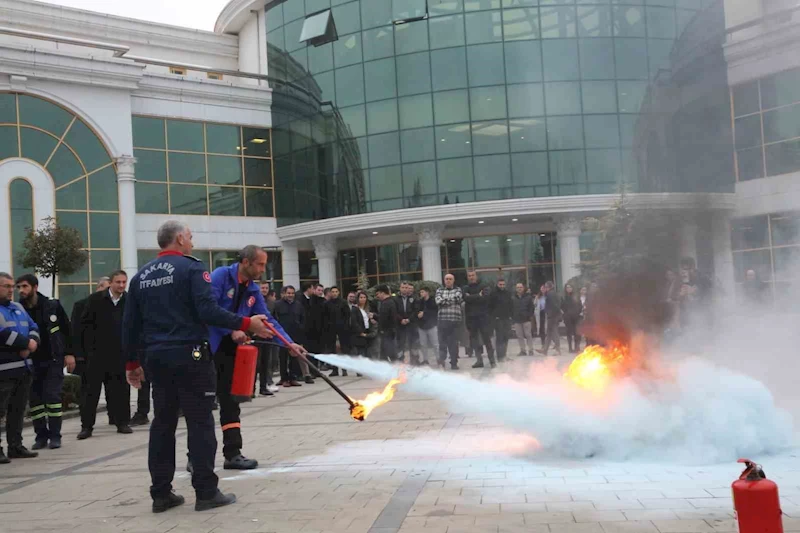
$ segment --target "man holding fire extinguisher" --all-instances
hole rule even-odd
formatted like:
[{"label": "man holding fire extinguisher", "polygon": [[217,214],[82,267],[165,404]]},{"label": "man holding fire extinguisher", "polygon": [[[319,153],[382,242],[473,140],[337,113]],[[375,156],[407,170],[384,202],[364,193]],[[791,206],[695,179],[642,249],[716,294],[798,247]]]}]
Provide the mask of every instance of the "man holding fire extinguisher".
[{"label": "man holding fire extinguisher", "polygon": [[[269,313],[258,282],[266,270],[267,262],[267,253],[260,247],[248,244],[239,254],[239,263],[215,269],[211,275],[211,288],[214,299],[220,307],[243,317],[250,317],[263,314],[272,327],[279,333],[272,341],[283,346],[281,335],[292,344],[285,347],[294,353],[305,352],[303,348],[293,342],[280,325]],[[224,469],[244,470],[257,468],[258,462],[254,459],[247,458],[241,454],[242,444],[240,413],[239,401],[249,401],[251,397],[237,398],[231,395],[235,359],[237,346],[250,340],[244,331],[233,331],[211,326],[209,340],[215,363],[217,376],[217,393],[220,409],[220,422],[223,433]],[[191,470],[191,464],[187,469]]]}]

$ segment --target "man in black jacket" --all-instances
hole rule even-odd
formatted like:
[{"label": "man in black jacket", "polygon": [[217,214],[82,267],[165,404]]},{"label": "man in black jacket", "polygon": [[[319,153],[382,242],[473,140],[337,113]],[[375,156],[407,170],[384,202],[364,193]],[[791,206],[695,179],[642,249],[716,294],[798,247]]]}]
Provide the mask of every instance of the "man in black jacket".
[{"label": "man in black jacket", "polygon": [[[350,337],[350,320],[351,316],[349,304],[341,298],[339,287],[333,286],[329,290],[329,299],[324,303],[325,313],[324,340],[323,349],[325,353],[336,353],[336,341],[338,337],[340,347],[343,354],[350,354],[351,350]],[[339,369],[335,366],[330,376],[332,377],[339,376]],[[343,370],[342,375],[347,377],[347,371]]]},{"label": "man in black jacket", "polygon": [[396,359],[397,352],[396,341],[396,335],[399,318],[397,311],[396,304],[387,285],[379,285],[376,289],[376,297],[379,302],[378,321],[378,325],[381,337],[380,354],[380,358],[387,361],[392,362]]},{"label": "man in black jacket", "polygon": [[397,331],[398,359],[401,363],[405,361],[405,351],[409,351],[409,361],[411,365],[419,365],[419,336],[416,323],[414,319],[415,311],[415,307],[414,289],[412,284],[404,281],[400,285],[400,294],[394,297],[399,317],[399,323]]},{"label": "man in black jacket", "polygon": [[[72,373],[82,378],[82,390],[85,385],[85,376],[87,364],[86,353],[83,340],[80,335],[80,328],[78,327],[82,314],[89,299],[89,296],[74,303],[70,319],[73,326],[72,332],[73,336],[72,341],[72,346],[76,360],[76,364],[75,369]],[[95,288],[95,292],[100,292],[107,291],[110,284],[110,280],[106,275],[99,279]]]},{"label": "man in black jacket", "polygon": [[497,360],[501,361],[505,360],[507,353],[507,347],[510,336],[512,311],[513,307],[511,294],[506,288],[506,283],[504,279],[500,278],[497,282],[496,289],[489,295],[489,309],[491,317],[492,326],[495,332]]},{"label": "man in black jacket", "polygon": [[534,345],[533,341],[532,330],[535,331],[535,316],[536,312],[532,295],[527,290],[524,283],[516,283],[516,292],[512,299],[512,316],[515,334],[518,341],[520,350],[519,355],[521,356],[534,355]]},{"label": "man in black jacket", "polygon": [[122,352],[122,322],[127,299],[126,289],[128,279],[125,271],[116,271],[111,276],[110,290],[96,293],[90,297],[81,319],[81,335],[84,340],[89,362],[87,370],[87,388],[82,392],[81,413],[82,428],[77,438],[81,441],[92,436],[101,387],[105,387],[107,406],[110,418],[116,422],[118,433],[129,434],[133,432],[130,426],[130,388],[125,377],[125,358]]},{"label": "man in black jacket", "polygon": [[421,365],[430,365],[430,356],[433,355],[434,360],[438,359],[439,344],[438,339],[438,307],[428,288],[422,287],[419,292],[421,294],[419,299],[415,301],[415,310],[414,321],[418,329],[419,339],[419,344],[421,355]]},{"label": "man in black jacket", "polygon": [[30,414],[36,434],[36,439],[32,449],[37,450],[48,446],[52,449],[61,448],[62,405],[61,394],[64,377],[63,372],[65,366],[70,373],[75,367],[75,358],[71,347],[70,322],[65,311],[58,300],[50,299],[38,292],[38,278],[31,274],[26,274],[16,279],[16,286],[21,302],[29,314],[38,325],[42,342],[37,351],[33,353],[34,373],[30,397]]},{"label": "man in black jacket", "polygon": [[562,302],[560,297],[557,293],[553,282],[547,281],[544,286],[546,299],[545,304],[545,310],[547,327],[546,328],[546,336],[542,350],[536,350],[543,355],[547,355],[551,342],[554,345],[557,355],[561,356],[559,325],[562,319]]},{"label": "man in black jacket", "polygon": [[482,347],[485,345],[491,367],[496,368],[494,349],[491,342],[492,328],[489,319],[489,312],[488,308],[490,291],[484,284],[480,283],[476,271],[469,271],[468,276],[468,284],[462,290],[465,303],[466,326],[469,332],[470,344],[477,359],[472,368],[483,368]]},{"label": "man in black jacket", "polygon": [[[294,286],[288,285],[281,289],[282,298],[275,303],[273,316],[292,339],[299,343],[303,343],[305,328],[305,312],[303,304],[295,299],[296,294]],[[280,348],[279,356],[280,360],[280,372],[281,380],[279,384],[285,387],[296,386],[302,386],[298,381],[301,377],[301,371],[297,358],[290,355],[288,349]]]}]

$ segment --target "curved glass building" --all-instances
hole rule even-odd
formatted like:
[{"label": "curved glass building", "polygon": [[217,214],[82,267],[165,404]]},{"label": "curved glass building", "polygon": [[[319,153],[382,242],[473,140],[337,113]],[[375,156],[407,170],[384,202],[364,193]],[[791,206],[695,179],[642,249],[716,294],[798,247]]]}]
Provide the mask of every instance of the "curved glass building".
[{"label": "curved glass building", "polygon": [[[709,2],[694,0],[455,0],[288,0],[266,4],[266,24],[270,76],[308,90],[311,100],[307,115],[281,103],[282,87],[275,87],[273,118],[276,139],[282,139],[276,153],[277,175],[301,177],[320,186],[315,190],[277,186],[279,222],[287,223],[352,213],[501,199],[615,193],[623,180],[633,192],[639,190],[638,172],[632,152],[636,123],[649,84],[668,63],[677,36]],[[337,205],[326,209],[326,199]],[[346,207],[338,200],[348,198]]]}]

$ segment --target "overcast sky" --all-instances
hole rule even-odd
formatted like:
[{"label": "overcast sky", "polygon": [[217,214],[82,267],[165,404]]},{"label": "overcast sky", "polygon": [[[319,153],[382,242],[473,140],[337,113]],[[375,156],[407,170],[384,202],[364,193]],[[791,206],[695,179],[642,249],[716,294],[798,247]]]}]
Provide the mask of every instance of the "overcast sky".
[{"label": "overcast sky", "polygon": [[121,16],[205,30],[212,31],[217,17],[229,0],[44,0],[50,3]]}]

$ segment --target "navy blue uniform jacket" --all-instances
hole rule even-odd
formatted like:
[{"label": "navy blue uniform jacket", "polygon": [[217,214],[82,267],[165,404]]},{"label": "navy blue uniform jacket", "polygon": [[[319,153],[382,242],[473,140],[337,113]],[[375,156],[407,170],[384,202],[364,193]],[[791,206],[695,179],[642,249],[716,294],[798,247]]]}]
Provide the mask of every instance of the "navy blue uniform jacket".
[{"label": "navy blue uniform jacket", "polygon": [[[272,326],[290,342],[294,342],[269,312],[258,285],[254,280],[247,285],[246,292],[242,297],[238,299],[239,281],[239,262],[230,266],[217,268],[211,275],[211,286],[213,298],[220,307],[244,317],[249,317],[255,315],[265,315]],[[210,342],[212,353],[217,351],[223,338],[231,333],[233,329],[210,327]],[[275,337],[272,342],[285,345],[279,338]],[[233,308],[237,299],[241,300],[238,309]]]},{"label": "navy blue uniform jacket", "polygon": [[166,350],[182,346],[198,344],[209,340],[209,325],[229,329],[246,331],[250,325],[250,317],[243,318],[223,309],[215,302],[211,289],[211,276],[200,260],[174,251],[160,252],[157,258],[148,263],[131,279],[123,321],[122,336],[122,348],[128,362],[126,369],[133,370],[140,366],[138,359],[140,350],[151,352]]}]

